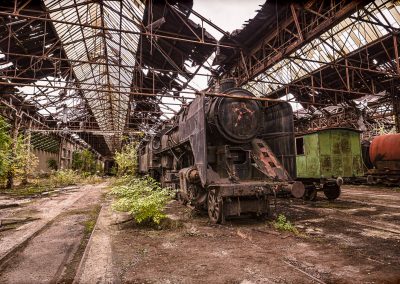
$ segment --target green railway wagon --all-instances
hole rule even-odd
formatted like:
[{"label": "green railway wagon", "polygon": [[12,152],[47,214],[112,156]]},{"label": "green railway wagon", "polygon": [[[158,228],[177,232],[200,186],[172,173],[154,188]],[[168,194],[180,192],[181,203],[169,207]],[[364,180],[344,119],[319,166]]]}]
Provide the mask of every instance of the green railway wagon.
[{"label": "green railway wagon", "polygon": [[360,138],[360,131],[354,129],[340,128],[329,128],[296,136],[296,158],[297,178],[306,182],[310,185],[307,196],[311,199],[315,199],[317,190],[321,188],[329,199],[336,199],[340,194],[340,187],[343,182],[343,178],[349,178],[358,177],[363,175],[362,156]]}]

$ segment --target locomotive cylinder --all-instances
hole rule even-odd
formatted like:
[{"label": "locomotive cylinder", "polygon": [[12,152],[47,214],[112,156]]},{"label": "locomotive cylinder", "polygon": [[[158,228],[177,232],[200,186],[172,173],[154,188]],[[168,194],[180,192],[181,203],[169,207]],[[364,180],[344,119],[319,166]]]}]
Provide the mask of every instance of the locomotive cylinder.
[{"label": "locomotive cylinder", "polygon": [[371,143],[369,150],[369,154],[371,162],[376,166],[377,161],[400,161],[400,134],[388,134],[376,137],[375,137]]}]

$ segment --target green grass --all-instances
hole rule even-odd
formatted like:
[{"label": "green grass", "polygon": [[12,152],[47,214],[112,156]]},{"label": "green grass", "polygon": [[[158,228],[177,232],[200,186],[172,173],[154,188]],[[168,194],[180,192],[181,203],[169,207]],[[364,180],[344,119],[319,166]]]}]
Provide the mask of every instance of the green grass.
[{"label": "green grass", "polygon": [[95,226],[96,222],[96,220],[90,219],[84,222],[85,231],[85,234],[90,234],[93,230]]},{"label": "green grass", "polygon": [[92,233],[96,224],[99,213],[100,213],[101,207],[100,205],[96,205],[95,207],[88,212],[87,216],[88,216],[87,220],[83,222],[84,228],[85,228],[84,231],[86,235],[88,235]]},{"label": "green grass", "polygon": [[4,189],[0,191],[0,193],[1,193],[13,196],[19,196],[23,197],[28,196],[33,196],[38,195],[49,190],[50,188],[45,186],[41,186],[36,184],[28,184],[30,185],[20,186],[13,189]]},{"label": "green grass", "polygon": [[88,175],[90,176],[79,174],[72,170],[61,170],[55,172],[49,176],[45,178],[40,178],[30,179],[29,183],[25,185],[20,184],[13,189],[0,189],[0,193],[8,194],[14,196],[34,196],[42,193],[48,191],[52,191],[57,188],[61,188],[73,185],[84,184],[96,184],[102,182],[103,178],[99,176],[95,175]]}]

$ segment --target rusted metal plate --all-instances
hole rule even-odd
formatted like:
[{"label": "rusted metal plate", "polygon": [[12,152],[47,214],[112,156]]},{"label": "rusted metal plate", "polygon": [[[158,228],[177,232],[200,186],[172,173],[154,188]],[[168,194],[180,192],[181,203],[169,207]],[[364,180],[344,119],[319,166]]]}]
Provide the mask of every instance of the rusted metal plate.
[{"label": "rusted metal plate", "polygon": [[292,195],[296,198],[302,198],[304,196],[305,192],[305,187],[303,183],[298,181],[297,181],[292,184],[291,183],[290,190]]},{"label": "rusted metal plate", "polygon": [[211,133],[220,136],[229,143],[241,144],[242,143],[247,143],[257,136],[262,122],[261,120],[262,116],[261,106],[259,102],[252,100],[246,100],[246,97],[254,97],[253,94],[246,90],[238,88],[233,88],[225,92],[226,95],[234,95],[241,98],[215,98],[211,100],[207,108],[207,119],[210,127]]},{"label": "rusted metal plate", "polygon": [[201,182],[204,187],[207,181],[207,153],[206,132],[205,121],[204,100],[204,96],[198,96],[190,105],[186,111],[187,111],[186,119],[181,119],[179,122],[179,136],[180,142],[189,140],[192,150],[196,168],[197,168]]},{"label": "rusted metal plate", "polygon": [[294,130],[293,119],[293,113],[291,105],[288,103],[278,103],[265,109],[263,122],[261,126],[262,128],[260,135],[263,140],[267,142],[268,145],[292,178],[296,179],[296,159]]}]

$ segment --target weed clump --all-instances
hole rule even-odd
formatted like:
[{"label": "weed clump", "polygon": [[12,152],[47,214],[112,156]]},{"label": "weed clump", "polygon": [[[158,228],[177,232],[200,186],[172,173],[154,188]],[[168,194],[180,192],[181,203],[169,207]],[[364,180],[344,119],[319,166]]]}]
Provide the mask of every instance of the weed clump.
[{"label": "weed clump", "polygon": [[96,175],[92,175],[86,172],[79,174],[78,172],[71,169],[66,169],[64,170],[55,171],[55,172],[51,174],[47,182],[42,182],[41,186],[45,186],[49,188],[62,187],[80,184],[94,184],[102,182],[104,180],[100,176]]},{"label": "weed clump", "polygon": [[273,223],[274,228],[281,231],[286,231],[291,232],[297,235],[299,234],[299,232],[292,223],[288,220],[287,219],[285,215],[281,214],[279,214],[277,218]]},{"label": "weed clump", "polygon": [[117,181],[110,193],[115,196],[117,199],[112,206],[115,211],[129,212],[138,224],[147,222],[155,224],[159,224],[166,216],[163,212],[166,205],[172,198],[172,194],[170,190],[166,188],[162,188],[158,182],[148,176],[142,178],[128,177],[122,177],[122,181]]},{"label": "weed clump", "polygon": [[49,181],[49,186],[52,187],[60,187],[72,185],[75,185],[80,179],[79,175],[74,171],[69,169],[65,170],[62,170],[54,172],[54,174],[50,176]]}]

